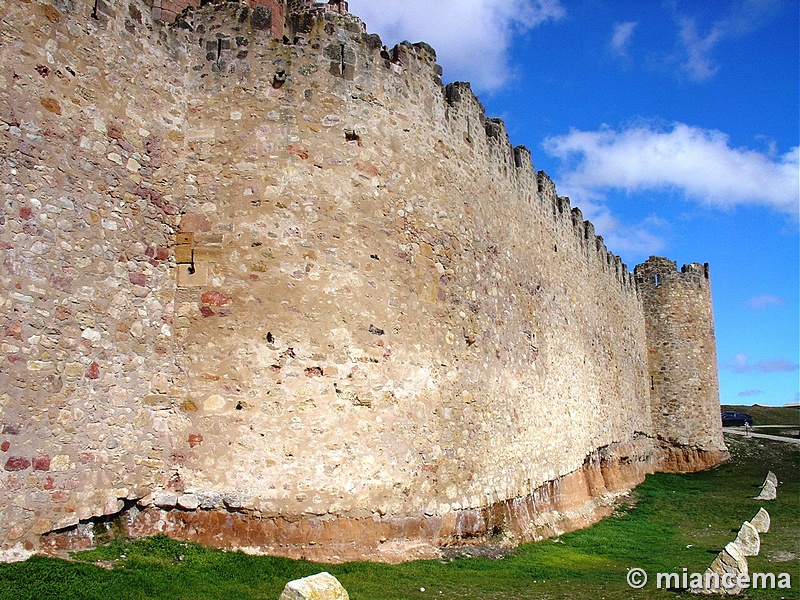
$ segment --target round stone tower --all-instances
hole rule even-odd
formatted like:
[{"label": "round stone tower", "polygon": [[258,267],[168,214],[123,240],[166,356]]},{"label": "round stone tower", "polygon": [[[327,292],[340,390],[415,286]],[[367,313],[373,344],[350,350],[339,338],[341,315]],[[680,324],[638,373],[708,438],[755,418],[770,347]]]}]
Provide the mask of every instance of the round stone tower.
[{"label": "round stone tower", "polygon": [[682,472],[700,470],[713,466],[727,459],[728,453],[722,434],[715,335],[708,265],[687,264],[678,272],[676,263],[665,258],[651,257],[645,263],[636,267],[635,276],[644,306],[653,430],[659,441],[661,470]]}]

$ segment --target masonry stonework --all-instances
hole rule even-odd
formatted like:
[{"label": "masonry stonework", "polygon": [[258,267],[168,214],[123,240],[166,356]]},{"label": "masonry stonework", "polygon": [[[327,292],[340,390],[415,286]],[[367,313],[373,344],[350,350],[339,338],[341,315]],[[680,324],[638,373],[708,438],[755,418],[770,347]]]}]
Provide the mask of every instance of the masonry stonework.
[{"label": "masonry stonework", "polygon": [[691,471],[723,461],[708,272],[692,264],[680,275],[670,262],[654,258],[632,275],[544,173],[535,171],[527,148],[511,146],[502,121],[488,118],[467,83],[442,84],[434,50],[424,43],[386,48],[342,2],[178,5],[171,20],[137,0],[98,3],[63,0],[49,4],[6,2],[0,8],[0,170],[4,205],[0,229],[0,296],[2,448],[0,539],[3,549],[50,551],[90,545],[99,521],[115,518],[135,536],[160,532],[213,545],[327,560],[365,558],[390,561],[435,555],[442,545],[538,539],[589,524],[610,512],[614,499],[657,469]]},{"label": "masonry stonework", "polygon": [[[635,268],[635,276],[643,299],[647,340],[653,426],[659,443],[661,469],[682,471],[691,463],[706,462],[710,466],[717,465],[727,452],[721,430],[715,426],[718,419],[719,391],[716,350],[709,270],[708,265],[686,264],[679,273],[676,263],[667,259],[654,257]],[[686,402],[686,398],[693,398],[693,402]]]}]

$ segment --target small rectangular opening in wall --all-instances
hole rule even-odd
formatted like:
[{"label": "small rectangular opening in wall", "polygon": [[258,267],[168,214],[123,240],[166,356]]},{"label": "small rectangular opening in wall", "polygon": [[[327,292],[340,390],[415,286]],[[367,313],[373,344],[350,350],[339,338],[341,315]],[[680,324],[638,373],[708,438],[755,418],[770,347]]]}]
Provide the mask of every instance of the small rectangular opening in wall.
[{"label": "small rectangular opening in wall", "polygon": [[654,376],[651,375],[650,378],[650,390],[653,391],[655,390],[654,380]]},{"label": "small rectangular opening in wall", "polygon": [[654,283],[655,287],[658,287],[660,284],[660,276],[657,274],[655,274],[654,277]]}]

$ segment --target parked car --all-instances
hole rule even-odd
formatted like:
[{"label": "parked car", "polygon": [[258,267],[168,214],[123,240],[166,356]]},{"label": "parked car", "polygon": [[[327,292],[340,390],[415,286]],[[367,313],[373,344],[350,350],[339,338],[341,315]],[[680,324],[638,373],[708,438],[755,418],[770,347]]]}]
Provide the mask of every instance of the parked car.
[{"label": "parked car", "polygon": [[724,411],[721,416],[722,418],[722,423],[723,427],[730,426],[744,426],[746,425],[753,426],[753,417],[745,413],[730,411]]}]

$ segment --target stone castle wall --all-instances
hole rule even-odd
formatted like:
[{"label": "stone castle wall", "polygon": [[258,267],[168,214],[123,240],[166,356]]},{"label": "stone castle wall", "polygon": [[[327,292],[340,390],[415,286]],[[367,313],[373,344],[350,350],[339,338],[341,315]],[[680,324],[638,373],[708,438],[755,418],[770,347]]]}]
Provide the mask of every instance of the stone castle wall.
[{"label": "stone castle wall", "polygon": [[[441,85],[433,50],[421,43],[385,50],[356,17],[329,11],[292,21],[292,44],[279,39],[261,11],[234,3],[184,12],[176,27],[165,28],[136,0],[100,10],[86,3],[6,4],[0,9],[8,42],[0,48],[0,114],[4,211],[1,234],[3,339],[2,400],[5,511],[0,517],[3,544],[54,547],[90,543],[93,517],[122,514],[131,533],[165,532],[218,545],[249,546],[294,556],[387,559],[429,554],[436,545],[504,535],[527,540],[589,523],[607,512],[608,501],[656,467],[657,440],[719,451],[709,392],[700,402],[706,419],[681,437],[653,414],[667,401],[650,393],[646,315],[634,278],[544,174],[535,172],[527,149],[511,147],[502,122],[488,118],[467,84]],[[709,339],[706,321],[696,343]],[[710,306],[710,297],[685,298]]]},{"label": "stone castle wall", "polygon": [[170,388],[179,379],[174,332],[175,280],[170,255],[180,211],[173,190],[184,185],[178,157],[182,154],[185,89],[181,54],[137,3],[115,7],[116,18],[92,17],[92,4],[66,1],[52,4],[4,2],[0,8],[3,42],[0,46],[0,179],[3,207],[0,225],[0,329],[2,348],[0,390],[3,508],[0,512],[0,529],[5,546],[97,516],[116,513],[163,478],[165,459],[170,455]]}]

